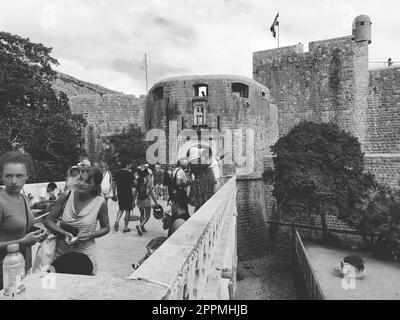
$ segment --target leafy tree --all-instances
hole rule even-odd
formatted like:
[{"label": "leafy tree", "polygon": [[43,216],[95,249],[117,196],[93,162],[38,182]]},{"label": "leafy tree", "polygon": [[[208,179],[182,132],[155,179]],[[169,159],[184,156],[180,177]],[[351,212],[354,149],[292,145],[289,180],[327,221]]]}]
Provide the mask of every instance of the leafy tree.
[{"label": "leafy tree", "polygon": [[134,125],[131,125],[128,129],[124,129],[122,133],[111,136],[103,139],[103,146],[105,146],[102,152],[102,160],[108,164],[110,169],[114,172],[120,169],[121,165],[125,163],[133,164],[134,168],[142,164],[146,163],[146,153],[149,143],[145,141],[145,134],[138,128]]},{"label": "leafy tree", "polygon": [[354,217],[357,222],[356,227],[364,234],[370,234],[374,233],[377,237],[373,247],[375,252],[378,257],[389,259],[400,259],[400,190],[386,185],[380,185],[367,191],[363,196]]},{"label": "leafy tree", "polygon": [[302,122],[295,127],[285,136],[280,138],[276,144],[270,148],[276,156],[274,160],[274,170],[270,168],[264,174],[265,180],[274,184],[273,194],[282,213],[294,221],[304,215],[313,216],[317,215],[321,216],[323,232],[326,238],[327,232],[326,215],[334,215],[340,218],[346,219],[356,210],[356,206],[363,192],[374,183],[373,177],[369,174],[364,174],[364,162],[360,144],[357,138],[339,128],[336,124],[324,123]]},{"label": "leafy tree", "polygon": [[0,153],[12,150],[19,150],[29,153],[33,159],[34,166],[30,182],[40,182],[63,179],[68,168],[72,164],[76,163],[80,156],[84,154],[84,150],[80,147],[81,139],[81,128],[86,123],[82,115],[73,115],[70,110],[67,96],[61,92],[59,96],[51,86],[56,77],[56,72],[52,70],[52,66],[58,65],[58,61],[50,56],[52,49],[9,33],[0,32]]}]

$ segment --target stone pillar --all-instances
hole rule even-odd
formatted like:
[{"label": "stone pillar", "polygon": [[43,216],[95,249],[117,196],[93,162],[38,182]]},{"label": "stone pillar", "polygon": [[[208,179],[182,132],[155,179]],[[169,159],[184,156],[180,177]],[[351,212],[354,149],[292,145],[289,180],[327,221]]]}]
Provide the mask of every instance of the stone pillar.
[{"label": "stone pillar", "polygon": [[267,248],[268,231],[265,219],[264,183],[262,177],[262,173],[252,173],[254,174],[243,176],[237,176],[237,211],[238,215],[237,220],[237,238],[238,256],[240,260],[250,256],[261,254]]}]

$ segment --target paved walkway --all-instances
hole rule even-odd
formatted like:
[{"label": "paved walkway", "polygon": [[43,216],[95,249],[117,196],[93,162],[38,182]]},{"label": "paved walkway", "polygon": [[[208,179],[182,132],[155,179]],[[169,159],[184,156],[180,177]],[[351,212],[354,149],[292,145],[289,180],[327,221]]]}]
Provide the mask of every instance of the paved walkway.
[{"label": "paved walkway", "polygon": [[[153,239],[162,236],[167,236],[167,231],[163,229],[161,220],[156,220],[152,213],[149,221],[146,225],[147,232],[143,236],[139,236],[135,227],[139,222],[135,221],[130,222],[129,226],[132,231],[129,233],[123,233],[124,223],[124,215],[120,221],[120,228],[119,232],[115,232],[113,228],[115,223],[118,210],[118,203],[110,200],[108,204],[110,224],[111,229],[110,233],[103,237],[96,240],[97,257],[98,267],[98,275],[111,277],[119,279],[127,277],[133,272],[132,263],[137,262],[143,258],[147,251],[145,246]],[[158,200],[159,204],[163,205],[164,211],[166,208],[166,201]],[[37,253],[38,245],[36,245],[32,248],[33,256]],[[138,208],[134,208],[134,214],[138,216],[140,215]],[[194,213],[194,208],[189,206],[190,215]]]},{"label": "paved walkway", "polygon": [[392,300],[400,300],[400,264],[382,261],[373,258],[368,254],[359,254],[364,258],[367,268],[367,277],[363,280],[356,280],[354,291],[350,289],[346,290],[342,288],[342,279],[339,272],[334,269],[340,269],[340,262],[344,257],[355,253],[344,250],[330,249],[312,244],[305,244],[306,249],[313,268],[320,283],[323,292],[328,300],[379,300],[383,299]]},{"label": "paved walkway", "polygon": [[[109,200],[109,214],[111,230],[109,234],[96,240],[97,244],[98,275],[105,275],[121,279],[130,275],[133,271],[131,264],[140,260],[147,253],[146,246],[153,238],[167,235],[167,231],[163,230],[161,220],[157,220],[151,215],[150,219],[146,226],[147,233],[139,237],[135,227],[139,221],[134,221],[130,222],[129,226],[132,232],[128,233],[123,233],[124,221],[124,215],[120,222],[120,228],[119,232],[114,232],[113,227],[115,222],[118,209],[118,203]],[[134,214],[138,216],[140,215],[138,208],[134,208]],[[166,207],[166,201],[158,201],[165,209]]]}]

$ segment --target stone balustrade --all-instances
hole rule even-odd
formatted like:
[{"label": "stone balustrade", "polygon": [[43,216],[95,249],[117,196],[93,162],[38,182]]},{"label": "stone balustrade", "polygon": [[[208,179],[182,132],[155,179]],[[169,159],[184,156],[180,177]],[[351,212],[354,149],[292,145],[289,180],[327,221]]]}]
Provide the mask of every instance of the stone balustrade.
[{"label": "stone balustrade", "polygon": [[171,300],[232,299],[236,289],[236,271],[237,263],[236,240],[236,177],[229,180],[203,207],[175,233],[137,270],[128,279],[132,279],[162,285],[164,289],[156,292],[154,299]]}]

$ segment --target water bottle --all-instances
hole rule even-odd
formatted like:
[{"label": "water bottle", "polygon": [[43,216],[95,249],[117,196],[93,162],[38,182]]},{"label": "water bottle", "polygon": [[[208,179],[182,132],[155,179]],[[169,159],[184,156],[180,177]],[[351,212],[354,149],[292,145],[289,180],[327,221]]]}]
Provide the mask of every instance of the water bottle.
[{"label": "water bottle", "polygon": [[3,277],[4,295],[13,297],[26,289],[23,283],[23,280],[25,276],[25,261],[23,255],[19,251],[19,244],[11,244],[7,246],[7,254],[3,261]]}]

